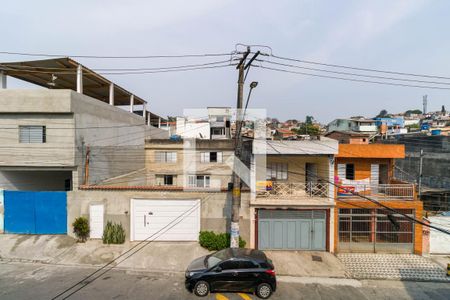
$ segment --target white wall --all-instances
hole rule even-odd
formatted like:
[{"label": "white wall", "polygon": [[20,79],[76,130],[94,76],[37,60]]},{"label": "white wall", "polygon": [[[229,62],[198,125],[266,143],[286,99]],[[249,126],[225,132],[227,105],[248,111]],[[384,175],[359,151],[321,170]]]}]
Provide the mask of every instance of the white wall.
[{"label": "white wall", "polygon": [[[450,254],[450,236],[444,233],[431,229],[430,232],[430,254]],[[432,225],[450,230],[450,217],[440,216],[434,216],[428,218]]]}]

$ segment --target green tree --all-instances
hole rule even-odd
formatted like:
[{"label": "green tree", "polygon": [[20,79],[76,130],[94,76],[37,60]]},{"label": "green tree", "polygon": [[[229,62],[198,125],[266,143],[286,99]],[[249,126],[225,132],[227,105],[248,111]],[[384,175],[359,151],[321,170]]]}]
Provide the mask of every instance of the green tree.
[{"label": "green tree", "polygon": [[311,124],[302,123],[299,127],[298,129],[292,129],[293,132],[297,134],[306,135],[304,134],[313,135],[319,135],[320,133],[320,128]]},{"label": "green tree", "polygon": [[382,109],[378,115],[375,117],[379,118],[383,118],[388,116],[388,113],[386,109]]}]

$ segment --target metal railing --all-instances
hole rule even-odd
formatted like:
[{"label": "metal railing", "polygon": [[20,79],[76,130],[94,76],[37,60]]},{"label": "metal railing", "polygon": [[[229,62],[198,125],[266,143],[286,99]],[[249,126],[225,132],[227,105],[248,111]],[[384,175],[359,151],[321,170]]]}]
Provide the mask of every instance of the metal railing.
[{"label": "metal railing", "polygon": [[313,182],[303,183],[285,183],[273,182],[270,190],[260,191],[256,192],[258,196],[275,197],[328,197],[328,183],[317,183]]},{"label": "metal railing", "polygon": [[352,184],[350,185],[343,185],[338,188],[338,198],[342,198],[355,197],[359,198],[357,194],[369,197],[373,199],[380,200],[414,200],[414,184]]}]

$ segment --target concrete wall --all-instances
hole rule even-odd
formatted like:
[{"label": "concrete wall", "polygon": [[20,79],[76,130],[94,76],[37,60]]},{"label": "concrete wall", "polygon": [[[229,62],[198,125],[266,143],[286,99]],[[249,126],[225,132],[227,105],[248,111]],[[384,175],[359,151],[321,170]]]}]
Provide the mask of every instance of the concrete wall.
[{"label": "concrete wall", "polygon": [[420,153],[421,148],[424,152],[423,161],[423,167],[422,184],[429,188],[450,189],[450,136],[406,136],[393,140],[383,140],[382,143],[396,143],[405,145],[405,159],[401,160],[397,159],[395,163],[397,167],[405,172],[396,171],[396,177],[409,181],[419,180]]},{"label": "concrete wall", "polygon": [[[17,166],[36,167],[40,166],[55,167],[73,167],[75,163],[74,150],[73,115],[69,113],[58,114],[40,113],[3,113],[3,108],[0,106],[0,167],[7,166]],[[46,127],[46,143],[19,143],[19,125],[37,125]],[[66,99],[61,98],[64,103]]]},{"label": "concrete wall", "polygon": [[65,191],[65,180],[72,180],[72,171],[0,171],[0,188],[7,190],[17,190],[40,191]]},{"label": "concrete wall", "polygon": [[57,90],[43,89],[0,89],[0,105],[1,113],[71,113],[71,105],[70,98],[71,90],[65,90],[61,89]]},{"label": "concrete wall", "polygon": [[[0,169],[12,171],[16,168],[21,171],[29,171],[70,169],[76,171],[72,174],[74,188],[83,183],[87,146],[90,150],[89,184],[97,183],[105,179],[129,173],[141,169],[145,166],[144,144],[145,138],[149,136],[149,127],[145,125],[143,118],[98,100],[70,90],[40,90],[0,90],[0,127],[5,129],[0,130]],[[46,143],[32,144],[19,143],[19,125],[39,125],[46,126]],[[15,177],[18,181],[27,181],[34,173],[26,174],[22,173],[24,178]],[[10,174],[3,174],[2,179],[6,180],[14,177]],[[49,174],[48,180],[55,178]],[[29,166],[29,170],[23,168]]]},{"label": "concrete wall", "polygon": [[89,160],[89,184],[95,184],[109,178],[135,171],[144,167],[144,143],[149,130],[145,123],[143,118],[87,96],[71,91],[71,104],[74,115],[76,127],[75,131],[76,157],[76,164],[83,167],[79,168],[79,176],[83,178],[83,169],[86,156],[87,147],[89,147],[90,153]]},{"label": "concrete wall", "polygon": [[[137,191],[116,191],[112,190],[108,191],[79,190],[68,192],[67,198],[68,209],[68,234],[73,236],[73,231],[72,224],[76,217],[82,216],[89,217],[89,205],[95,203],[103,203],[105,206],[105,223],[110,220],[116,222],[120,222],[125,229],[127,235],[125,239],[129,240],[130,236],[130,203],[132,198],[149,199],[199,199],[202,201],[201,206],[201,230],[210,230],[218,232],[228,232],[231,213],[231,201],[229,193],[208,193],[186,192]],[[243,194],[242,204],[240,212],[241,220],[241,235],[248,243],[249,239],[249,194]]]}]

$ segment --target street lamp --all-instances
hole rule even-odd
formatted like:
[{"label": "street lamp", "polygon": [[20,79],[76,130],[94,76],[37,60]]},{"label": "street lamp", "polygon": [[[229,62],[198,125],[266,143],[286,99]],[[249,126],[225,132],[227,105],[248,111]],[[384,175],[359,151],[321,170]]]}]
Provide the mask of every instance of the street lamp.
[{"label": "street lamp", "polygon": [[240,141],[241,138],[240,134],[241,136],[242,123],[244,122],[245,118],[246,111],[248,106],[251,94],[253,89],[257,87],[258,83],[259,82],[254,81],[250,83],[250,88],[246,102],[246,103],[243,114],[242,113],[242,118],[239,123],[239,126],[236,131],[237,135],[237,137]]},{"label": "street lamp", "polygon": [[258,86],[258,82],[254,81],[250,83],[250,89],[247,99],[244,111],[244,116],[245,118],[245,113],[247,109],[251,94],[253,89],[257,87]]}]

